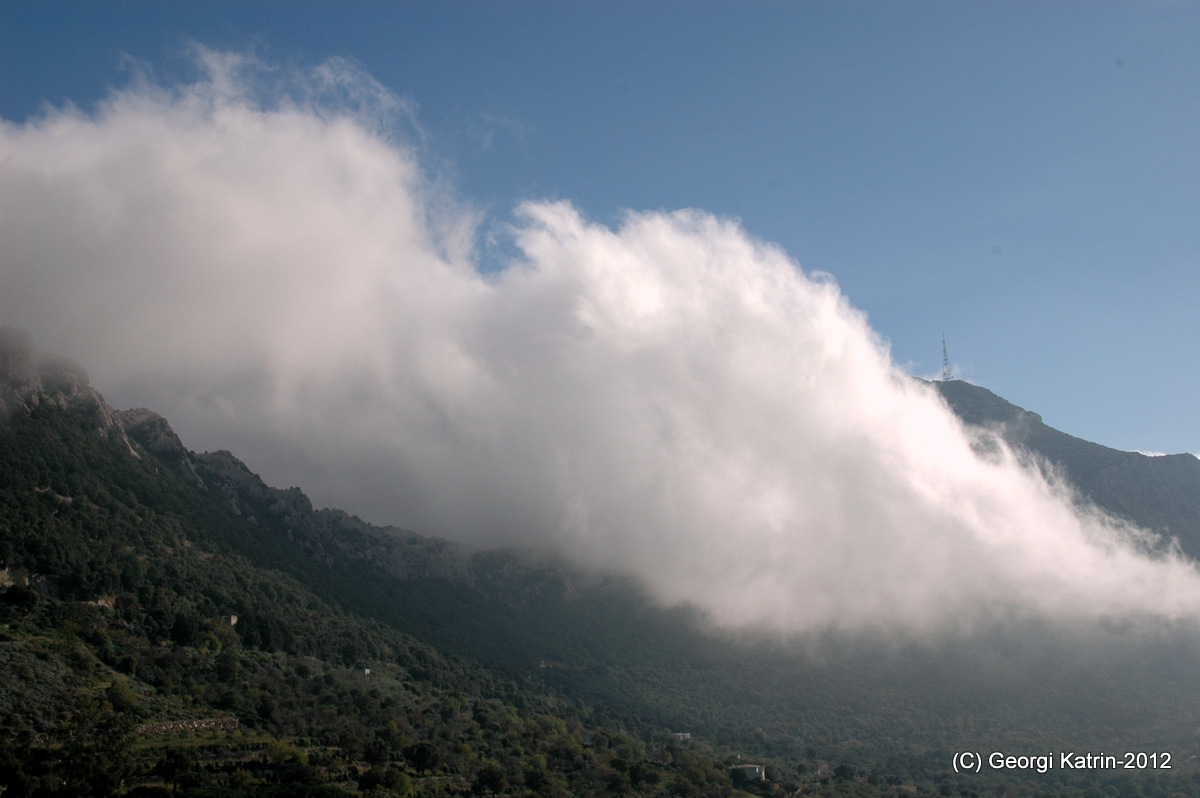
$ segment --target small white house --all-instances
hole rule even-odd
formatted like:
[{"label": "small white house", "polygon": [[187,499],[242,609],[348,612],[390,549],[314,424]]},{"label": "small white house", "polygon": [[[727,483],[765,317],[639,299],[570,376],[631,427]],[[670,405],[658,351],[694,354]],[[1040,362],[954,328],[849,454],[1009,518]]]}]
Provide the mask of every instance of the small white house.
[{"label": "small white house", "polygon": [[765,765],[747,764],[745,765],[739,765],[729,768],[730,774],[735,780],[748,781],[766,781]]}]

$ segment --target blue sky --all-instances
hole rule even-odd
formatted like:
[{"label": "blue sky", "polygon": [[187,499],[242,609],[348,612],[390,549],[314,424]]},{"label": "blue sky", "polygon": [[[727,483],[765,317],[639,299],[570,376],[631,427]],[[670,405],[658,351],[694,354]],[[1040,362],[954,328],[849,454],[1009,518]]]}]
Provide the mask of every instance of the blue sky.
[{"label": "blue sky", "polygon": [[1200,329],[1200,4],[1179,2],[749,3],[502,2],[498,3],[22,3],[0,2],[0,117],[18,123],[66,101],[85,110],[132,78],[131,59],[164,84],[195,77],[188,45],[256,54],[269,63],[308,66],[344,56],[413,106],[422,166],[485,214],[480,236],[509,222],[516,203],[531,199],[567,199],[591,220],[616,225],[623,210],[695,208],[738,219],[749,234],[780,246],[806,270],[829,272],[910,374],[939,373],[943,332],[957,373],[1043,415],[1048,423],[1076,435],[1123,449],[1200,452],[1200,356],[1195,345]]}]

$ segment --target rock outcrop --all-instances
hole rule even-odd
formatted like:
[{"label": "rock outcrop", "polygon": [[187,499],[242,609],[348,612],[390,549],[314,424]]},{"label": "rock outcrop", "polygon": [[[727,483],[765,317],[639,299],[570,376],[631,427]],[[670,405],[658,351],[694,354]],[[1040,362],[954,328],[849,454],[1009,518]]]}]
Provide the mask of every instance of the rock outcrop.
[{"label": "rock outcrop", "polygon": [[127,435],[160,461],[167,465],[198,486],[204,487],[204,482],[197,472],[193,464],[193,455],[185,446],[164,417],[153,411],[143,408],[134,409],[116,412],[116,417]]},{"label": "rock outcrop", "polygon": [[38,403],[42,385],[40,376],[34,364],[32,340],[28,334],[22,330],[8,327],[0,327],[0,416],[6,419],[10,413],[18,409],[26,409]]},{"label": "rock outcrop", "polygon": [[0,327],[0,424],[6,423],[14,412],[30,413],[39,406],[55,407],[75,413],[92,422],[100,433],[129,444],[120,416],[90,384],[88,373],[82,366],[65,357],[48,357],[36,360],[32,339],[26,331],[10,327]]}]

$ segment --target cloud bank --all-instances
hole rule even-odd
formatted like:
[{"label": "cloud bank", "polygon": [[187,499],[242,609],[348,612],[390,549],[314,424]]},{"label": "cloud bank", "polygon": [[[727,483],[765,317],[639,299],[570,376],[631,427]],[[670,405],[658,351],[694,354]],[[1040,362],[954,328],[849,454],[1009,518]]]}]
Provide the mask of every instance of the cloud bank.
[{"label": "cloud bank", "polygon": [[164,413],[191,447],[233,449],[273,484],[299,484],[320,501],[422,532],[484,543],[543,546],[581,563],[638,576],[664,602],[695,604],[720,623],[781,631],[961,628],[982,620],[1008,617],[1192,619],[1200,608],[1200,576],[1180,557],[1140,553],[1136,533],[1085,511],[998,445],[987,459],[931,390],[897,372],[883,343],[828,277],[805,273],[781,251],[748,236],[736,223],[696,211],[628,213],[615,229],[590,222],[567,202],[531,202],[518,207],[510,230],[516,253],[498,273],[476,269],[476,212],[458,204],[423,172],[419,136],[400,136],[405,105],[351,66],[333,61],[308,74],[284,73],[247,57],[201,52],[202,79],[166,88],[141,79],[88,114],[69,107],[0,128],[0,322],[29,329],[43,349],[69,354],[88,366],[95,384],[116,404],[150,406]]}]

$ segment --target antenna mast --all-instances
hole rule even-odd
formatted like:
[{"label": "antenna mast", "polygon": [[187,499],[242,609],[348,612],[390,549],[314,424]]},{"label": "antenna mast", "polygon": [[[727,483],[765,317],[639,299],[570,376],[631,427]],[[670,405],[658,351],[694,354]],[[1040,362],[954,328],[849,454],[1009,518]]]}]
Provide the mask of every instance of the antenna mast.
[{"label": "antenna mast", "polygon": [[949,361],[948,356],[944,332],[943,335],[943,360],[942,381],[951,381],[953,378],[952,372]]}]

